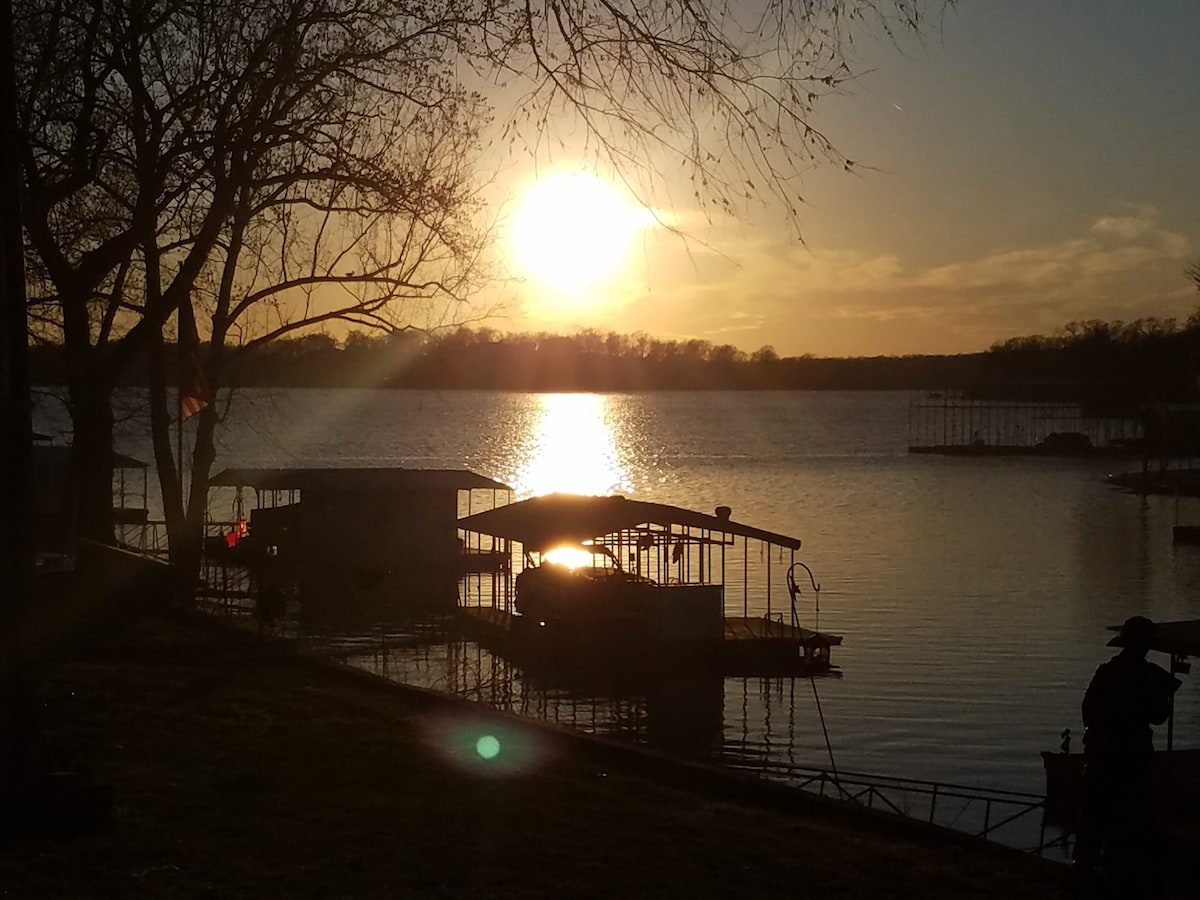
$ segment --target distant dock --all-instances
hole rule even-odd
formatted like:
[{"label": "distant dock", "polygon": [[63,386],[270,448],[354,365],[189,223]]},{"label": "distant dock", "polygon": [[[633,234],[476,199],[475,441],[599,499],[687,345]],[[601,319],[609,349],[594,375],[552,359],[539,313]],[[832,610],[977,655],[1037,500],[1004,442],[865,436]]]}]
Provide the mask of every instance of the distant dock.
[{"label": "distant dock", "polygon": [[918,454],[977,457],[1033,456],[1071,458],[1138,456],[1147,448],[1145,423],[1138,420],[1137,410],[1123,403],[1103,402],[1093,397],[1076,397],[1073,391],[995,385],[922,393],[910,396],[908,412],[908,452]]}]

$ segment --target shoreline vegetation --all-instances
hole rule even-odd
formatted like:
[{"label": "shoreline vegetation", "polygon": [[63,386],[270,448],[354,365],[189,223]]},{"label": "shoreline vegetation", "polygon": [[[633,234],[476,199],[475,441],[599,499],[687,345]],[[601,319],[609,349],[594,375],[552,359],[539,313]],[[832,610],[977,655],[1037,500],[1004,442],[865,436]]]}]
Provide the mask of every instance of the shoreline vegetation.
[{"label": "shoreline vegetation", "polygon": [[[364,387],[562,391],[706,390],[719,389],[803,390],[938,390],[958,388],[976,390],[978,398],[1059,401],[1090,400],[1098,395],[1132,404],[1193,399],[1197,392],[1197,362],[1200,357],[1200,315],[1198,311],[1181,324],[1172,319],[1144,318],[1127,323],[1095,321],[1069,323],[1053,335],[1012,338],[979,353],[835,358],[810,355],[783,358],[769,345],[748,354],[731,345],[716,345],[704,340],[676,341],[586,330],[573,335],[513,334],[463,327],[437,332],[399,331],[388,334],[352,333],[342,341],[320,333],[256,345],[250,353],[231,348],[221,378],[209,381],[247,387]],[[31,348],[33,382],[45,385],[64,384],[66,376],[62,346],[44,342]],[[146,365],[131,365],[130,373],[146,373]]]},{"label": "shoreline vegetation", "polygon": [[115,813],[113,831],[49,845],[22,844],[0,857],[0,884],[6,897],[483,897],[792,897],[801,894],[844,898],[1058,898],[1068,896],[1067,867],[1000,847],[788,791],[761,789],[656,757],[517,721],[458,700],[398,686],[301,657],[279,644],[214,623],[160,617],[141,622],[110,644],[46,671],[43,683],[43,735],[56,763],[69,768],[85,760],[94,778],[112,787]]}]

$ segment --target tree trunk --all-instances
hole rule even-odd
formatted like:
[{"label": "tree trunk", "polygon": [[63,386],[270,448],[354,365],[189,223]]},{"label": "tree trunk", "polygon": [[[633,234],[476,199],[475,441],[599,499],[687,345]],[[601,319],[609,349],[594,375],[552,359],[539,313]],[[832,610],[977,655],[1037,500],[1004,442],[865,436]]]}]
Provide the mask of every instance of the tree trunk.
[{"label": "tree trunk", "polygon": [[92,328],[87,309],[88,293],[83,286],[76,284],[69,291],[64,289],[60,301],[63,311],[63,357],[66,369],[69,407],[73,431],[71,458],[71,481],[68,494],[70,505],[68,542],[73,545],[76,538],[85,538],[108,544],[113,542],[112,484],[114,419],[112,409],[112,385],[101,350],[92,346]]},{"label": "tree trunk", "polygon": [[198,533],[202,533],[207,505],[208,484],[215,457],[214,434],[217,421],[216,411],[212,401],[198,415],[198,423],[192,457],[190,478],[191,486],[187,511],[188,527]]},{"label": "tree trunk", "polygon": [[[181,576],[185,576],[189,597],[194,596],[194,589],[199,577],[202,558],[209,478],[215,457],[214,434],[217,418],[214,403],[215,398],[210,398],[210,402],[195,418],[197,422],[194,445],[191,459],[190,490],[183,523],[178,564]],[[172,565],[176,565],[176,556],[172,554]]]},{"label": "tree trunk", "polygon": [[0,240],[0,468],[0,494],[4,499],[4,521],[1,525],[0,570],[4,573],[0,599],[0,836],[17,831],[20,826],[17,798],[28,791],[35,774],[35,748],[38,738],[35,660],[29,644],[28,616],[34,604],[35,548],[29,524],[34,514],[34,499],[30,383],[21,220],[19,156],[14,138],[17,121],[12,62],[13,42],[11,7],[0,10]]},{"label": "tree trunk", "polygon": [[113,525],[112,498],[114,420],[111,405],[111,388],[99,372],[91,370],[71,375],[69,383],[69,402],[73,428],[71,463],[71,489],[75,519],[71,529],[73,536],[109,543],[113,542]]},{"label": "tree trunk", "polygon": [[[189,605],[193,602],[202,558],[208,482],[215,457],[214,435],[218,417],[211,402],[182,428],[196,428],[188,478],[179,469],[178,445],[172,442],[172,430],[179,436],[178,409],[172,410],[166,385],[166,347],[160,332],[151,341],[148,376],[152,436],[157,470],[162,493],[169,546],[168,560],[172,571],[173,599],[176,604]],[[184,493],[184,484],[189,484],[188,494]]]},{"label": "tree trunk", "polygon": [[149,339],[148,362],[148,384],[152,442],[162,498],[168,541],[168,560],[171,571],[172,602],[183,607],[192,603],[199,566],[199,536],[190,534],[184,508],[181,474],[178,470],[176,452],[177,444],[172,444],[171,431],[176,428],[178,409],[173,417],[168,404],[166,366],[166,350],[160,327]]}]

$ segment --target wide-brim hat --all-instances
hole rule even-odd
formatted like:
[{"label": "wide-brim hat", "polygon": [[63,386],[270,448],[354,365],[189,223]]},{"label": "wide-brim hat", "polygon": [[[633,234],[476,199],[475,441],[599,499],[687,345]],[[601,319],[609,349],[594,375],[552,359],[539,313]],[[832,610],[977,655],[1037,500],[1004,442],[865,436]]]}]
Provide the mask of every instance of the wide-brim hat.
[{"label": "wide-brim hat", "polygon": [[1155,627],[1153,621],[1144,616],[1137,615],[1129,618],[1121,625],[1118,634],[1109,641],[1107,646],[1114,647],[1149,647],[1153,641]]}]

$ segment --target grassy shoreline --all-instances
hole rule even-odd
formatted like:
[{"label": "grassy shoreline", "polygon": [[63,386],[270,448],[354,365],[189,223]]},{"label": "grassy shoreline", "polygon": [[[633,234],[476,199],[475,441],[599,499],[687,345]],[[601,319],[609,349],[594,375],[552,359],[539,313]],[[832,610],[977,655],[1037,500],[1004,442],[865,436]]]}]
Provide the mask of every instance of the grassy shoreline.
[{"label": "grassy shoreline", "polygon": [[[55,844],[19,845],[0,856],[0,897],[726,897],[753,896],[1054,898],[1068,896],[1064,868],[988,845],[841,809],[776,788],[761,789],[532,725],[427,692],[395,689],[298,658],[278,645],[196,623],[151,619],[100,651],[45,673],[43,723],[48,755],[65,766],[85,764],[115,792],[114,831]],[[482,750],[500,749],[491,761],[480,757],[476,742],[486,735]]]}]

